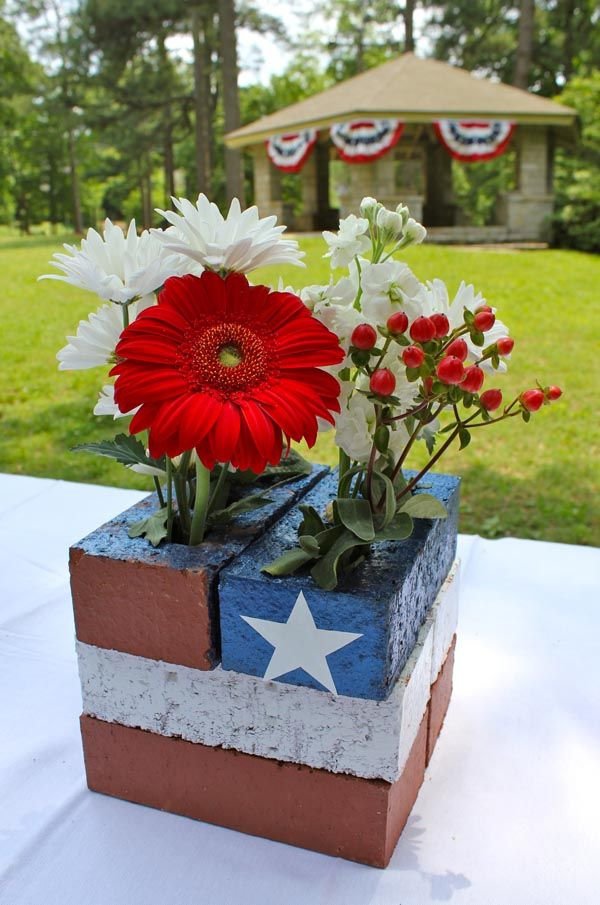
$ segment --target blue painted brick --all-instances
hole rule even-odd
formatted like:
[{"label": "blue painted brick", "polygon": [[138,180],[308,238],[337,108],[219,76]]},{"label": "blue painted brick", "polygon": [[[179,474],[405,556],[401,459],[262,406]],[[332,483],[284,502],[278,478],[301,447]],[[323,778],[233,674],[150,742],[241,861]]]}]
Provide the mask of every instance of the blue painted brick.
[{"label": "blue painted brick", "polygon": [[[456,549],[460,478],[429,473],[416,490],[433,493],[447,506],[450,515],[444,520],[416,520],[414,534],[406,541],[377,544],[363,563],[353,571],[332,591],[323,591],[314,583],[308,571],[283,578],[272,578],[259,570],[297,543],[297,529],[302,517],[297,508],[288,513],[221,572],[219,590],[223,668],[263,677],[274,648],[243,619],[241,615],[285,623],[300,593],[304,594],[318,629],[362,633],[362,637],[328,656],[327,660],[338,694],[380,700],[386,699],[414,648],[419,630],[455,558]],[[335,494],[337,477],[331,473],[302,500],[321,511]],[[289,683],[322,689],[321,685],[300,668],[277,679]]]}]

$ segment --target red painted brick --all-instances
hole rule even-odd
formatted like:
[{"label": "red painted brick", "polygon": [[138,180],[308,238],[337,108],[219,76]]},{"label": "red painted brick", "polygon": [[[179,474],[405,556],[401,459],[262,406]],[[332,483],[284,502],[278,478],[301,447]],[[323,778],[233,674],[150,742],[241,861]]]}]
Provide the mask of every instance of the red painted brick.
[{"label": "red painted brick", "polygon": [[360,778],[267,759],[220,748],[210,747],[122,726],[83,716],[81,722],[88,784],[90,789],[124,799],[252,834],[378,867],[387,865],[417,796],[424,777],[428,722],[426,711],[402,776],[394,783]]},{"label": "red painted brick", "polygon": [[453,671],[456,640],[456,635],[454,635],[449,651],[436,680],[431,687],[431,695],[429,707],[429,721],[427,743],[427,758],[426,762],[428,765],[443,725],[448,708],[452,692]]}]

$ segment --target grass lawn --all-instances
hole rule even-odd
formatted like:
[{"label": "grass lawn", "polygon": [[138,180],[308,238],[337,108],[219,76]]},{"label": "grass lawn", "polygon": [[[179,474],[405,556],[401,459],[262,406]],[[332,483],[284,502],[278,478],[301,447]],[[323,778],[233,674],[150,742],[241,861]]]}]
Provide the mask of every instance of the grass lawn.
[{"label": "grass lawn", "polygon": [[[600,260],[590,255],[559,251],[501,251],[427,246],[410,250],[405,257],[420,278],[442,277],[453,291],[462,278],[480,288],[511,329],[516,345],[508,376],[497,378],[507,397],[535,382],[557,383],[566,391],[562,400],[534,416],[528,426],[516,420],[473,435],[473,442],[465,451],[449,451],[442,466],[463,476],[461,531],[491,537],[514,536],[582,544],[599,543],[598,496],[598,360]],[[0,471],[140,488],[149,487],[148,481],[107,460],[68,451],[74,444],[113,436],[114,424],[91,414],[104,375],[102,370],[58,373],[54,355],[77,325],[96,305],[95,297],[58,282],[36,283],[36,275],[52,270],[46,264],[60,240],[41,237],[22,239],[1,236],[0,250],[2,341],[0,383]],[[321,257],[325,246],[319,238],[302,239],[307,255],[307,272],[290,269],[263,271],[259,276],[276,283],[279,276],[292,285],[326,281],[328,269]],[[310,456],[334,465],[337,454],[330,434],[324,434]]]}]

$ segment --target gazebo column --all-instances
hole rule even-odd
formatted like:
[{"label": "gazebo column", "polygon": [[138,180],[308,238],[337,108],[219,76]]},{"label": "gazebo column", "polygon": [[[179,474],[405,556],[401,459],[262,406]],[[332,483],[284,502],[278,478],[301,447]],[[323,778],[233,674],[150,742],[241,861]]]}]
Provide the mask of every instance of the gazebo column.
[{"label": "gazebo column", "polygon": [[344,217],[352,213],[358,216],[360,212],[360,203],[365,196],[376,197],[377,189],[377,182],[376,163],[371,163],[357,163],[347,164],[349,180],[349,189],[348,193],[343,200],[343,208],[340,212],[340,216]]},{"label": "gazebo column", "polygon": [[252,148],[254,179],[254,202],[258,208],[261,216],[276,215],[281,222],[283,218],[283,205],[281,197],[281,184],[280,171],[270,162],[263,143]]},{"label": "gazebo column", "polygon": [[517,190],[507,194],[503,200],[505,208],[505,220],[508,231],[509,238],[539,240],[546,238],[553,209],[552,172],[552,164],[549,144],[548,129],[544,127],[520,125],[517,129]]},{"label": "gazebo column", "polygon": [[328,141],[318,141],[310,156],[304,165],[300,173],[302,197],[302,212],[296,219],[297,228],[302,231],[310,231],[337,228],[337,221],[335,217],[333,222],[330,208],[329,193],[329,148]]}]

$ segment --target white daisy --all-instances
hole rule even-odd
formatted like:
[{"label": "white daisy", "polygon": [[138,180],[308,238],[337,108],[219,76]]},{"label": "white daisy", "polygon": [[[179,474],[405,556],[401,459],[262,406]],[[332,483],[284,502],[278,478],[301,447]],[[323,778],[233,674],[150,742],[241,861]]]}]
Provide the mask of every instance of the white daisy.
[{"label": "white daisy", "polygon": [[[111,359],[123,328],[123,313],[121,308],[107,303],[80,322],[75,336],[67,336],[68,344],[61,349],[56,356],[59,363],[59,370],[74,370],[87,369],[107,364]],[[155,304],[156,298],[153,293],[128,305],[129,321],[133,321],[141,311]]]},{"label": "white daisy", "polygon": [[256,205],[242,211],[237,197],[232,200],[227,216],[224,218],[215,204],[210,202],[204,194],[200,194],[195,205],[188,200],[171,198],[179,213],[156,209],[171,225],[166,231],[152,229],[152,233],[168,250],[192,259],[208,269],[248,273],[259,267],[275,264],[288,264],[303,266],[301,259],[304,255],[295,240],[282,240],[281,235],[287,227],[275,225],[278,219],[274,216],[260,218]]},{"label": "white daisy", "polygon": [[103,237],[95,229],[89,229],[86,238],[81,241],[81,248],[65,244],[68,254],[56,253],[52,265],[63,271],[64,275],[52,274],[43,275],[38,279],[51,279],[64,281],[80,288],[94,292],[103,299],[122,304],[156,291],[160,288],[168,277],[188,273],[189,269],[179,256],[166,254],[161,244],[145,230],[138,237],[134,219],[130,224],[126,234],[108,219],[104,223]]}]

